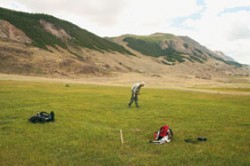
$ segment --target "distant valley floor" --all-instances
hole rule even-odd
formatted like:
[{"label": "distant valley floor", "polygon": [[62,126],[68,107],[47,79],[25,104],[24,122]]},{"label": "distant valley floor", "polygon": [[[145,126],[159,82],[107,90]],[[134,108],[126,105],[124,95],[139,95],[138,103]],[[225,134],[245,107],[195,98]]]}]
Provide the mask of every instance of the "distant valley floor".
[{"label": "distant valley floor", "polygon": [[119,86],[124,86],[129,87],[133,84],[137,82],[144,81],[146,85],[145,88],[163,88],[181,90],[196,91],[201,92],[212,93],[225,94],[246,95],[250,95],[250,77],[237,77],[217,78],[209,79],[211,80],[205,79],[199,79],[192,76],[180,75],[174,75],[176,76],[168,75],[141,74],[139,73],[114,73],[109,76],[99,76],[87,75],[80,78],[69,78],[65,77],[57,78],[48,77],[30,76],[17,75],[7,74],[0,74],[0,81],[18,81],[41,82],[61,83],[70,84],[92,84],[96,85]]}]

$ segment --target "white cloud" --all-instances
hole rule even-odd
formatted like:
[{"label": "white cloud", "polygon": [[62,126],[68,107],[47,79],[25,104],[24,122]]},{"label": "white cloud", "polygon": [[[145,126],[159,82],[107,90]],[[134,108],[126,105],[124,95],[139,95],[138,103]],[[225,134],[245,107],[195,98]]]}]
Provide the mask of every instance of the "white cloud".
[{"label": "white cloud", "polygon": [[235,14],[228,14],[229,20],[230,18],[232,19],[231,23],[231,27],[229,28],[228,37],[229,40],[247,39],[250,39],[250,11],[248,12],[239,12]]},{"label": "white cloud", "polygon": [[[250,1],[240,1],[226,0],[218,1],[208,0],[204,2],[207,4],[207,5],[205,10],[201,13],[201,17],[198,19],[187,18],[182,24],[188,27],[191,27],[191,30],[183,29],[185,30],[179,30],[182,34],[186,34],[193,38],[202,44],[209,48],[213,50],[220,50],[222,51],[236,60],[242,63],[250,64],[250,28]],[[233,9],[249,4],[249,10],[231,10],[231,12],[222,12],[228,9]],[[179,33],[178,32],[178,26],[177,28],[173,28],[173,32]]]},{"label": "white cloud", "polygon": [[177,35],[184,35],[189,36],[209,48],[216,50],[221,50],[233,58],[240,62],[250,64],[250,0],[202,0],[191,0],[131,0],[73,0],[69,1],[65,0],[45,0],[41,1],[27,0],[0,0],[0,6],[17,10],[32,12],[46,13],[74,23],[83,28],[100,36],[115,36],[128,33],[133,34],[145,35],[157,32],[173,33]]}]

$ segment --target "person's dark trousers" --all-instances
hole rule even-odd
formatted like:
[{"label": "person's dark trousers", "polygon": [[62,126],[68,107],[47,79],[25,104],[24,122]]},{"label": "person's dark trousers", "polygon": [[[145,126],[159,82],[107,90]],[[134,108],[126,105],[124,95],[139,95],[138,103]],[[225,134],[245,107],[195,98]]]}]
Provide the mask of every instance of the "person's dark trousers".
[{"label": "person's dark trousers", "polygon": [[135,95],[133,91],[132,91],[132,95],[130,101],[128,105],[130,107],[134,100],[135,102],[135,104],[137,108],[139,107],[138,102],[138,95],[136,92]]}]

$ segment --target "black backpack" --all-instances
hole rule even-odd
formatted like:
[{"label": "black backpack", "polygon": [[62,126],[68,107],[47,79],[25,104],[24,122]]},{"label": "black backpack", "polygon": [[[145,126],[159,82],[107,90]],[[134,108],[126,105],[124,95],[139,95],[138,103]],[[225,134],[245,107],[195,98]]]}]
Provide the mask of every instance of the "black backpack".
[{"label": "black backpack", "polygon": [[55,116],[53,111],[52,110],[50,114],[46,112],[38,112],[37,115],[35,115],[29,118],[28,120],[32,123],[39,123],[50,122],[55,120]]}]

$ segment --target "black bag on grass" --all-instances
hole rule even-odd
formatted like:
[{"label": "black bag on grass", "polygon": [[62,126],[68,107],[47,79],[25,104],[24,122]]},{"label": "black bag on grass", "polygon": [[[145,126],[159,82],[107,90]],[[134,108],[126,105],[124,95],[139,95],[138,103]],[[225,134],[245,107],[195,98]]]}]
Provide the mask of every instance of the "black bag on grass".
[{"label": "black bag on grass", "polygon": [[47,122],[54,121],[55,117],[54,113],[52,110],[50,114],[46,112],[38,112],[37,115],[35,115],[29,118],[28,120],[32,123],[42,123]]}]

